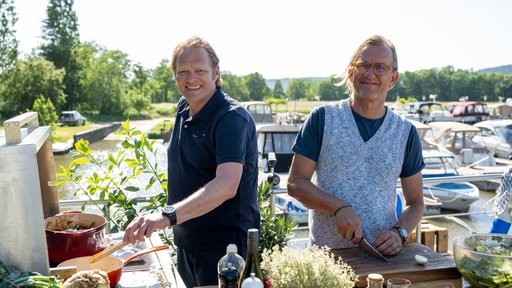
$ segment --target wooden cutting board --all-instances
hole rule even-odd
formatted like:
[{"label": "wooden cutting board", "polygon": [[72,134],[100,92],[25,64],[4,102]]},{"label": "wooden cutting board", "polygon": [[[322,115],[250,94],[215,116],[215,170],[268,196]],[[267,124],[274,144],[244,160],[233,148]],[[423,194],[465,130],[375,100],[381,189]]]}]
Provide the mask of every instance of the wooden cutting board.
[{"label": "wooden cutting board", "polygon": [[[457,269],[452,257],[442,255],[419,243],[405,243],[400,253],[394,256],[385,256],[390,262],[385,262],[367,255],[357,248],[337,249],[332,250],[333,254],[342,258],[344,262],[351,266],[359,277],[356,287],[366,287],[366,278],[368,274],[375,273],[381,274],[386,279],[396,277],[406,278],[413,282],[420,282],[450,279],[460,279],[461,277]],[[428,262],[423,265],[416,263],[415,258],[416,253],[422,255],[428,258]]]}]

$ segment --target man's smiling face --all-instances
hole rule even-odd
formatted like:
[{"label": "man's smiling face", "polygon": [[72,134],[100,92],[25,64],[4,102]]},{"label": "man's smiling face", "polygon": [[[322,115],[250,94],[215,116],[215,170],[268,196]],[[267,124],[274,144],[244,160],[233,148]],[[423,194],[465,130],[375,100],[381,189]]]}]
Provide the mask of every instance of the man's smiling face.
[{"label": "man's smiling face", "polygon": [[386,46],[368,46],[363,49],[356,61],[363,61],[369,63],[370,65],[369,69],[365,72],[358,72],[353,66],[349,71],[349,76],[352,80],[354,88],[355,97],[361,97],[368,100],[375,100],[383,98],[385,99],[388,91],[394,86],[398,77],[398,72],[389,70],[380,75],[376,74],[373,68],[373,63],[382,63],[391,66],[393,61],[391,49]]}]

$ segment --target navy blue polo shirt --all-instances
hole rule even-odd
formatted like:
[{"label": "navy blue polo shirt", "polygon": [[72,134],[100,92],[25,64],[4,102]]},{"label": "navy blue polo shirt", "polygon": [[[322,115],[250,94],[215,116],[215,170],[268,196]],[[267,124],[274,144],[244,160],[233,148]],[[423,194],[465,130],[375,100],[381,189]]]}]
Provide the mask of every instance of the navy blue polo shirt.
[{"label": "navy blue polo shirt", "polygon": [[215,178],[217,166],[223,163],[234,162],[243,164],[243,174],[235,197],[226,201],[218,207],[206,214],[173,227],[174,241],[177,246],[186,249],[202,250],[223,249],[230,243],[235,243],[239,248],[239,252],[243,253],[247,244],[247,229],[260,227],[260,213],[257,201],[258,171],[258,165],[257,142],[255,124],[248,111],[232,98],[223,93],[222,89],[218,87],[215,93],[199,113],[189,118],[188,102],[182,97],[178,103],[177,115],[170,143],[168,147],[168,203],[173,204],[186,198]]}]

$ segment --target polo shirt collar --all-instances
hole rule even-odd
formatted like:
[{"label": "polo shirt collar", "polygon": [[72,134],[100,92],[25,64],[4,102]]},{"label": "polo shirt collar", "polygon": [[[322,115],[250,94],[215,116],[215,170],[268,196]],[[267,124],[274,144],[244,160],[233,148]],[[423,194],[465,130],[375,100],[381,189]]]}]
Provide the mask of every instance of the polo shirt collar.
[{"label": "polo shirt collar", "polygon": [[[208,121],[214,112],[217,106],[222,103],[222,101],[224,98],[224,94],[221,87],[219,85],[213,95],[208,101],[205,105],[194,117],[196,119],[204,121]],[[189,105],[188,104],[184,105],[182,110],[177,113],[180,115],[184,115],[188,114]]]}]

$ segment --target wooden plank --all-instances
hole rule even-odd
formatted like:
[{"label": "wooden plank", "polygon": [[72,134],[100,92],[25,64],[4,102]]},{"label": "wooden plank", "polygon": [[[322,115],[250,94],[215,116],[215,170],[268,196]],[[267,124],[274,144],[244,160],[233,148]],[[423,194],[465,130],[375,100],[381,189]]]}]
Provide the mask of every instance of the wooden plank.
[{"label": "wooden plank", "polygon": [[437,231],[437,233],[436,238],[437,236],[436,245],[436,251],[440,253],[444,253],[448,252],[448,230],[444,228],[442,229]]},{"label": "wooden plank", "polygon": [[[389,262],[387,263],[367,255],[362,252],[357,248],[338,249],[332,250],[334,255],[342,258],[344,262],[351,266],[359,277],[358,281],[356,287],[365,287],[367,275],[371,273],[378,273],[384,276],[385,279],[396,277],[406,278],[414,282],[423,282],[450,279],[460,279],[461,277],[457,269],[452,257],[446,257],[436,252],[427,246],[413,242],[415,243],[405,243],[403,249],[398,255],[392,256],[387,256]],[[420,254],[428,258],[428,262],[423,265],[418,264],[415,260],[415,254]]]},{"label": "wooden plank", "polygon": [[[444,253],[448,251],[448,232],[446,228],[438,227],[429,223],[425,220],[423,220],[421,226],[421,244],[422,244],[440,253]],[[413,231],[409,237],[407,242],[417,242],[416,232],[417,231]]]}]

